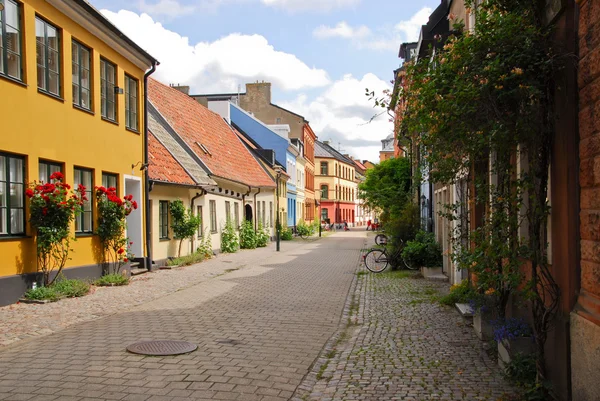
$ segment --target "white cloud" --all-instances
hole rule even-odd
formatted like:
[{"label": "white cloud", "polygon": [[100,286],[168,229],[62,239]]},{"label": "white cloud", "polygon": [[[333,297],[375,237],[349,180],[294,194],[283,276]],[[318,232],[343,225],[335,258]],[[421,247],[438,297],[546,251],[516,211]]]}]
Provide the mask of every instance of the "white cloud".
[{"label": "white cloud", "polygon": [[313,36],[318,38],[322,38],[339,37],[348,39],[365,37],[371,34],[369,28],[363,25],[355,28],[350,26],[344,21],[338,23],[335,27],[331,27],[323,25],[320,26],[313,31]]},{"label": "white cloud", "polygon": [[358,79],[349,74],[336,81],[331,85],[319,96],[312,101],[305,95],[300,95],[291,102],[277,102],[277,104],[300,114],[309,120],[311,126],[321,141],[330,140],[332,145],[337,149],[339,143],[343,152],[348,153],[362,159],[377,161],[382,139],[388,136],[393,130],[393,125],[387,112],[368,122],[371,118],[382,112],[380,108],[376,109],[371,101],[365,95],[365,88],[380,93],[386,89],[391,89],[390,85],[373,74],[369,73]]},{"label": "white cloud", "polygon": [[181,4],[176,0],[159,0],[156,2],[151,4],[143,0],[139,0],[138,9],[142,12],[151,15],[155,18],[164,17],[171,19],[191,14],[195,11],[195,6],[185,6]]},{"label": "white cloud", "polygon": [[261,0],[264,5],[281,8],[289,12],[313,11],[326,12],[335,9],[351,7],[358,5],[361,0]]},{"label": "white cloud", "polygon": [[418,40],[421,26],[426,24],[432,11],[430,7],[424,7],[407,20],[402,21],[391,27],[385,27],[375,32],[364,26],[354,28],[350,26],[344,21],[340,22],[334,27],[320,26],[313,31],[313,36],[323,39],[335,37],[351,40],[354,46],[360,49],[368,49],[385,51],[392,50],[397,50],[402,42],[414,42]]},{"label": "white cloud", "polygon": [[327,86],[330,82],[327,73],[323,69],[311,68],[292,54],[275,50],[262,35],[243,35],[234,33],[213,42],[202,42],[190,45],[189,39],[165,28],[146,14],[139,15],[129,11],[122,10],[117,13],[102,9],[103,14],[129,37],[161,62],[155,77],[166,83],[177,83],[190,85],[193,92],[202,93],[229,91],[236,91],[238,85],[249,81],[260,80],[270,81],[276,86],[284,90],[295,90]]}]

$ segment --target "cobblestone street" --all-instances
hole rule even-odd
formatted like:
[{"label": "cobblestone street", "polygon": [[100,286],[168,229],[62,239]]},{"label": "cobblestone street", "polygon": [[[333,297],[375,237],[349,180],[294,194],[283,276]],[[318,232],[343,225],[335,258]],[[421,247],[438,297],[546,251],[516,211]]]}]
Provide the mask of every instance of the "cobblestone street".
[{"label": "cobblestone street", "polygon": [[412,401],[435,400],[494,400],[511,390],[504,381],[496,364],[489,357],[472,329],[454,309],[439,305],[436,301],[438,296],[448,290],[448,283],[424,280],[410,271],[375,273],[359,272],[355,291],[347,304],[343,323],[336,335],[330,340],[311,372],[299,387],[293,399],[297,401],[302,400],[397,400]]},{"label": "cobblestone street", "polygon": [[[12,343],[0,348],[0,400],[265,400],[464,400],[493,399],[507,390],[497,369],[486,355],[471,328],[466,326],[455,311],[433,303],[436,296],[447,290],[448,284],[412,278],[413,273],[366,274],[359,268],[360,250],[365,245],[365,231],[334,234],[317,241],[297,241],[282,243],[282,253],[275,253],[273,247],[218,257],[196,266],[144,275],[129,287],[103,289],[90,296],[46,305],[20,305],[0,309],[4,340]],[[198,350],[186,355],[162,357],[146,357],[125,352],[125,347],[131,343],[152,339],[185,340],[199,345]]]}]

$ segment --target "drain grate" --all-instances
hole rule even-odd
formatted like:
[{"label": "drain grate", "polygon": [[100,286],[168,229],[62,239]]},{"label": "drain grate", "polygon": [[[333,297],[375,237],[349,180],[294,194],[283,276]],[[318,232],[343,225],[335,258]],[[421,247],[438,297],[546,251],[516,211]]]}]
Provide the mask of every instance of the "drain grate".
[{"label": "drain grate", "polygon": [[195,351],[199,347],[195,344],[183,341],[165,340],[157,340],[153,341],[147,341],[135,343],[126,347],[127,351],[137,354],[157,356],[176,355],[183,354]]}]

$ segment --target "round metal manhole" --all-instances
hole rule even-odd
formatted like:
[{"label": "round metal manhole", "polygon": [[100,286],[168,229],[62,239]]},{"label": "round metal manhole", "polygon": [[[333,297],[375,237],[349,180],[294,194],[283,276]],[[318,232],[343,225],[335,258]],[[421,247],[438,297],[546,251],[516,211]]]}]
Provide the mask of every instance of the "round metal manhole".
[{"label": "round metal manhole", "polygon": [[157,340],[153,341],[147,341],[135,343],[126,347],[127,351],[137,354],[157,356],[176,355],[189,353],[194,351],[199,347],[195,344],[183,341],[165,340]]}]

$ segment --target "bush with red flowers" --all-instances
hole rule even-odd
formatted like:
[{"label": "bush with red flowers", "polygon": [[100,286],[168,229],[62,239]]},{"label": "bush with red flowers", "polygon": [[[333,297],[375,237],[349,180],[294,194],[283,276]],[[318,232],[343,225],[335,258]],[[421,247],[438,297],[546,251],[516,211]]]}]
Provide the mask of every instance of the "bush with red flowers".
[{"label": "bush with red flowers", "polygon": [[76,214],[81,212],[82,206],[87,199],[85,195],[86,188],[81,185],[75,190],[71,190],[71,186],[63,182],[64,178],[63,173],[55,172],[50,177],[50,182],[45,184],[31,183],[26,190],[26,195],[29,199],[30,205],[30,222],[36,233],[38,268],[43,274],[44,285],[48,286],[55,280],[50,278],[52,271],[57,270],[55,277],[59,276],[69,258],[70,246],[70,241],[75,239],[70,235],[70,226]]},{"label": "bush with red flowers", "polygon": [[126,218],[133,210],[137,209],[138,205],[131,195],[127,195],[122,199],[117,196],[116,188],[112,187],[106,188],[101,186],[96,188],[96,196],[99,214],[97,234],[99,236],[104,249],[104,257],[105,273],[110,274],[118,274],[125,263],[135,256],[130,251],[130,245],[132,245],[125,236],[126,224]]}]

